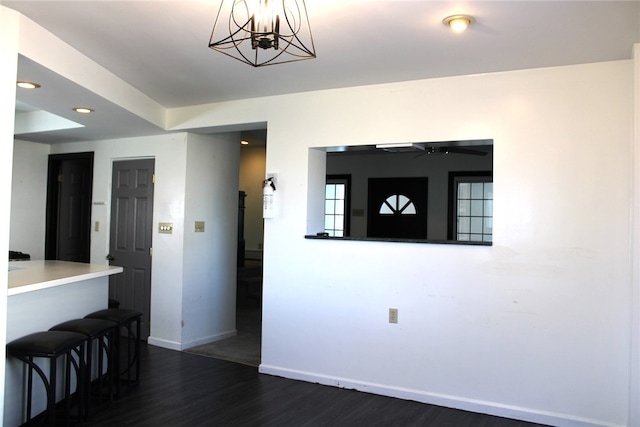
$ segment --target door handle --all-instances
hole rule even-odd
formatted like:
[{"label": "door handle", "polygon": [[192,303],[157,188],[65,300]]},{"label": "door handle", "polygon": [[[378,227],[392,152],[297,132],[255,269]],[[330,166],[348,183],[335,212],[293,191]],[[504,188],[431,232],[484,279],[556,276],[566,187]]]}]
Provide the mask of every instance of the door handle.
[{"label": "door handle", "polygon": [[111,254],[108,254],[106,257],[107,260],[112,261],[115,259]]}]

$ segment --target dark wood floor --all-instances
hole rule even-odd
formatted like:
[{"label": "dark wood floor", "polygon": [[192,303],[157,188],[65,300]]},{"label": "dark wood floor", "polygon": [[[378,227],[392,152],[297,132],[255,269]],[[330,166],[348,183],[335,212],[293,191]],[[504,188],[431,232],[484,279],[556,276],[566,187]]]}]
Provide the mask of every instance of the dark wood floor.
[{"label": "dark wood floor", "polygon": [[143,345],[141,383],[109,407],[96,414],[88,424],[92,427],[105,426],[151,426],[155,427],[202,426],[418,426],[493,427],[532,427],[541,425],[473,413],[325,386],[258,374],[257,368],[216,359]]}]

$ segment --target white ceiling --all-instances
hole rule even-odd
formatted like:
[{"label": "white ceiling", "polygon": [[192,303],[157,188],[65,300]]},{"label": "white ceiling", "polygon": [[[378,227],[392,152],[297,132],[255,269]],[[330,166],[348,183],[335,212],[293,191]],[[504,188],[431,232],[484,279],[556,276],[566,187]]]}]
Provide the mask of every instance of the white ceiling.
[{"label": "white ceiling", "polygon": [[[220,1],[14,1],[0,0],[1,4],[20,12],[167,108],[271,95],[429,78],[626,59],[631,58],[633,44],[640,41],[640,3],[636,1],[511,1],[339,0],[307,0],[306,4],[317,53],[316,59],[256,69],[211,50],[207,46]],[[51,143],[72,140],[113,138],[154,133],[159,129],[119,107],[58,76],[21,56],[18,78],[33,79],[53,90],[17,91],[20,110],[41,109],[84,124],[85,128],[21,134],[17,138]],[[472,14],[478,21],[464,34],[455,34],[442,24],[443,17],[456,13]],[[83,96],[100,114],[79,118],[70,113],[68,103],[75,95]]]}]

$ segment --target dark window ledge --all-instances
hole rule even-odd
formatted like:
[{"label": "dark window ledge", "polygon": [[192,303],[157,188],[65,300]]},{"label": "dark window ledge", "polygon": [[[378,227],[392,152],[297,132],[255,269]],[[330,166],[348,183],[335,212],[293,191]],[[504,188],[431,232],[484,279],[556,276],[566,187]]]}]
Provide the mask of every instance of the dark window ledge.
[{"label": "dark window ledge", "polygon": [[471,246],[492,246],[491,242],[464,241],[442,240],[414,239],[392,238],[379,238],[357,237],[333,237],[327,236],[305,235],[305,239],[318,240],[345,241],[368,241],[409,243],[432,244],[460,245]]}]

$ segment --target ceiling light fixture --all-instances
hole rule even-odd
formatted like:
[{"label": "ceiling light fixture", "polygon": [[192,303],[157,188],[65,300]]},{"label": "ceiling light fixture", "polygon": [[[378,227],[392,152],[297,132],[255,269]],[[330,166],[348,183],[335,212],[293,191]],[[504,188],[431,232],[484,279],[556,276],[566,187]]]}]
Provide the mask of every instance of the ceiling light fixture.
[{"label": "ceiling light fixture", "polygon": [[84,107],[76,107],[72,109],[80,114],[89,114],[94,112],[94,110],[90,108]]},{"label": "ceiling light fixture", "polygon": [[446,25],[450,27],[454,32],[461,32],[467,29],[471,25],[476,22],[475,18],[469,15],[452,15],[444,18],[442,22]]},{"label": "ceiling light fixture", "polygon": [[211,35],[208,47],[254,67],[284,63],[315,58],[316,54],[304,0],[222,0]]},{"label": "ceiling light fixture", "polygon": [[17,86],[21,88],[28,89],[36,89],[41,87],[41,85],[37,83],[29,81],[19,80],[21,81],[17,81]]},{"label": "ceiling light fixture", "polygon": [[249,142],[245,140],[241,140],[241,145],[249,145]]}]

